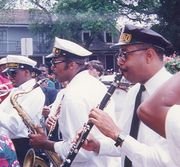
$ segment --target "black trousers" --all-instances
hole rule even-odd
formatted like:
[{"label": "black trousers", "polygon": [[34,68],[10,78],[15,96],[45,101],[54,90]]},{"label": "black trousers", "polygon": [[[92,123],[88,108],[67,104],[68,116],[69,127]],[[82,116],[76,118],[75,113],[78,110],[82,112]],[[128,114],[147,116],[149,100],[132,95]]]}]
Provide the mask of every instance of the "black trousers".
[{"label": "black trousers", "polygon": [[29,138],[20,138],[16,139],[12,139],[14,145],[16,150],[17,157],[21,167],[23,166],[24,159],[27,152],[31,147],[29,144]]}]

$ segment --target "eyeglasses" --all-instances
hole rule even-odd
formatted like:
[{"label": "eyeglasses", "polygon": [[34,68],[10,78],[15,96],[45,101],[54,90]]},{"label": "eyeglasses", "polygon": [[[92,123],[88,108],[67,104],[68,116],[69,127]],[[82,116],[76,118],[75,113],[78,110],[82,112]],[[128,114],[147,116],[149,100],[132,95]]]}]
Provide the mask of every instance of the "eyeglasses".
[{"label": "eyeglasses", "polygon": [[65,60],[51,60],[51,64],[54,65],[65,62]]},{"label": "eyeglasses", "polygon": [[121,58],[125,60],[128,58],[128,55],[134,52],[143,51],[143,50],[147,50],[147,48],[141,48],[143,49],[138,49],[130,51],[124,51],[120,50],[118,54],[118,58]]}]

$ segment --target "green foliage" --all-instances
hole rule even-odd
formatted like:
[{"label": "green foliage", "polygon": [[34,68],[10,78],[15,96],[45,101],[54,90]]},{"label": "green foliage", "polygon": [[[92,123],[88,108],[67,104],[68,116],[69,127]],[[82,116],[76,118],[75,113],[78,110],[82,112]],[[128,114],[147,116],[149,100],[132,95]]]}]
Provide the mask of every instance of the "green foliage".
[{"label": "green foliage", "polygon": [[[49,33],[53,36],[57,35],[64,38],[76,40],[82,30],[90,30],[93,34],[90,39],[91,40],[102,31],[114,31],[115,33],[117,20],[120,16],[124,16],[130,19],[130,20],[155,26],[151,27],[171,41],[174,45],[177,52],[180,51],[180,41],[179,43],[180,35],[180,0],[136,0],[132,1],[120,0],[56,0],[56,2],[52,8],[50,13],[53,18],[55,13],[57,22],[50,22],[52,29]],[[47,0],[29,0],[35,3],[38,7],[42,7],[39,2],[51,2]],[[47,15],[48,11],[44,9],[46,8],[41,8]]]},{"label": "green foliage", "polygon": [[175,58],[174,58],[167,62],[165,64],[166,69],[171,73],[174,74],[180,71],[180,57],[179,56]]},{"label": "green foliage", "polygon": [[137,12],[142,14],[143,13],[147,15],[151,14],[155,14],[155,9],[160,6],[159,0],[139,0],[136,6],[131,6],[129,7],[135,10],[132,12]]},{"label": "green foliage", "polygon": [[[139,0],[135,6],[131,5],[127,7],[131,9],[131,13],[133,17],[128,17],[131,19],[135,21],[139,20],[140,22],[144,21],[147,25],[150,22],[152,22],[153,27],[151,28],[153,29],[161,34],[173,43],[174,47],[177,52],[180,52],[180,41],[179,43],[180,35],[180,1],[178,0]],[[153,23],[152,21],[153,19],[154,21]]]},{"label": "green foliage", "polygon": [[[40,21],[36,21],[31,27],[35,33],[40,32],[48,33],[48,37],[52,37],[57,36],[79,42],[81,35],[82,30],[88,31],[87,30],[91,31],[91,35],[88,41],[87,40],[84,46],[88,48],[92,41],[95,37],[100,35],[104,31],[108,31],[113,32],[114,35],[118,35],[117,34],[116,24],[122,9],[123,11],[122,5],[125,5],[122,0],[88,0],[56,0],[53,7],[49,11],[45,9],[49,8],[41,3],[48,0],[30,0],[33,4],[40,8],[50,18],[51,14],[51,19],[47,19],[50,23]],[[47,26],[52,28],[50,30],[48,27],[48,32],[45,30]],[[42,24],[42,26],[37,24]]]},{"label": "green foliage", "polygon": [[143,16],[143,14],[147,15],[156,14],[158,23],[157,21],[155,24],[152,28],[153,29],[161,34],[172,42],[175,47],[175,49],[178,53],[180,50],[180,44],[179,40],[180,36],[180,1],[178,0],[139,0],[138,6],[136,7],[135,11],[141,13]]},{"label": "green foliage", "polygon": [[114,32],[116,26],[116,22],[118,17],[119,10],[118,6],[115,2],[107,0],[62,0],[58,2],[56,9],[58,20],[56,23],[57,26],[54,27],[54,32],[55,32],[61,36],[65,37],[69,39],[78,39],[77,37],[82,30],[90,30],[92,34],[91,38],[89,39],[91,40],[98,34],[103,32],[104,31],[109,31]]},{"label": "green foliage", "polygon": [[179,52],[180,50],[180,41],[179,43],[180,35],[180,1],[178,0],[170,0],[172,1],[166,0],[160,0],[160,7],[156,9],[156,13],[158,14],[160,23],[154,26],[154,29],[161,33],[164,36],[172,42],[175,47],[175,50]]}]

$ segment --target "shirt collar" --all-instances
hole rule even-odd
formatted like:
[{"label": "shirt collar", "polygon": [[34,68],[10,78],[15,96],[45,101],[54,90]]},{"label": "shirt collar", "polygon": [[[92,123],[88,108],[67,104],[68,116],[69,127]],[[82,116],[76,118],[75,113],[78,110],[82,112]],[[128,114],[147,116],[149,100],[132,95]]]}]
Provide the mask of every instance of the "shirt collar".
[{"label": "shirt collar", "polygon": [[173,75],[169,73],[165,68],[166,67],[162,67],[156,74],[147,81],[144,85],[148,94],[151,95],[154,91],[154,90],[160,86],[164,82],[168,79],[169,76],[169,78]]},{"label": "shirt collar", "polygon": [[22,84],[17,88],[20,90],[28,90],[34,86],[36,82],[36,80],[35,79],[31,79]]}]

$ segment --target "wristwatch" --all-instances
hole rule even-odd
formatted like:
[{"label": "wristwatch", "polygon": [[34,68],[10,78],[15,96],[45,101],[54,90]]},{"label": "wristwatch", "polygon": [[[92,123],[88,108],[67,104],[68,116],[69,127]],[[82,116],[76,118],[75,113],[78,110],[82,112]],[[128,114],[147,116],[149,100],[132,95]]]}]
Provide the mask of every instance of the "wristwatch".
[{"label": "wristwatch", "polygon": [[125,132],[120,132],[120,133],[117,138],[116,141],[117,142],[113,145],[117,146],[115,147],[122,146],[122,144],[124,141],[127,135],[128,134],[123,133]]}]

